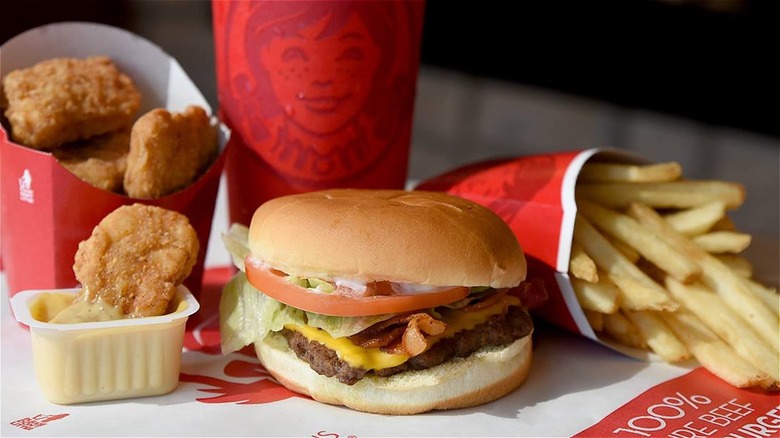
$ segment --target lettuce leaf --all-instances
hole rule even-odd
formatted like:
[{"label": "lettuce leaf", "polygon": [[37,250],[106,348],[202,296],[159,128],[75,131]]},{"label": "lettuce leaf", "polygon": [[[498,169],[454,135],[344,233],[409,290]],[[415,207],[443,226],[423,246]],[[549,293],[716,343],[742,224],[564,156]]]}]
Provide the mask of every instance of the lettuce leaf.
[{"label": "lettuce leaf", "polygon": [[294,308],[277,301],[254,288],[247,280],[244,272],[239,272],[227,283],[222,292],[219,308],[220,318],[220,330],[222,353],[226,354],[236,351],[252,343],[262,341],[269,333],[281,331],[286,324],[307,325],[323,329],[335,338],[350,336],[359,332],[378,322],[391,318],[395,314],[388,314],[359,317],[343,317],[323,315]]},{"label": "lettuce leaf", "polygon": [[227,232],[222,234],[223,243],[230,254],[234,265],[242,271],[245,271],[244,262],[245,257],[251,253],[248,244],[248,238],[249,228],[241,224],[233,223]]},{"label": "lettuce leaf", "polygon": [[[377,323],[396,316],[392,314],[355,317],[345,317],[331,316],[308,312],[288,306],[264,294],[253,287],[246,279],[244,261],[245,257],[251,253],[248,244],[248,227],[240,224],[233,224],[228,231],[222,235],[222,239],[236,266],[242,271],[235,275],[224,287],[219,305],[221,346],[223,354],[237,351],[250,344],[264,340],[269,333],[281,331],[286,324],[305,325],[321,328],[335,338],[353,335]],[[323,280],[308,278],[292,278],[292,280],[306,281],[305,287],[324,289]]]},{"label": "lettuce leaf", "polygon": [[320,328],[329,333],[332,337],[336,338],[350,336],[360,332],[377,323],[393,317],[396,314],[387,314],[366,316],[354,317],[344,317],[323,315],[309,312],[305,312],[308,319],[308,325]]},{"label": "lettuce leaf", "polygon": [[285,305],[257,291],[246,279],[245,274],[240,272],[233,277],[225,286],[222,293],[219,307],[221,347],[224,355],[239,350],[245,346],[257,341],[262,341],[269,332],[282,330],[285,324],[306,324],[306,317],[303,311]]}]

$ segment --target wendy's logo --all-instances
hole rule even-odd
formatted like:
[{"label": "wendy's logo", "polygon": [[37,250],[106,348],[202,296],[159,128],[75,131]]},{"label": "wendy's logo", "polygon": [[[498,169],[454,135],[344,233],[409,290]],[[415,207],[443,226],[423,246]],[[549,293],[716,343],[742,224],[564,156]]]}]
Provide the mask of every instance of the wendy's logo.
[{"label": "wendy's logo", "polygon": [[408,2],[231,2],[215,14],[225,14],[226,25],[234,29],[217,50],[229,54],[217,69],[220,86],[220,103],[227,122],[239,132],[244,142],[272,169],[286,178],[301,183],[343,183],[379,162],[389,149],[396,147],[408,148],[408,129],[411,123],[419,55],[419,41],[414,33],[419,26]]},{"label": "wendy's logo", "polygon": [[18,178],[19,194],[19,199],[24,202],[32,204],[34,203],[34,191],[32,188],[32,177],[30,172],[28,169],[24,169],[22,176]]},{"label": "wendy's logo", "polygon": [[195,399],[201,403],[214,404],[226,403],[245,404],[262,404],[275,402],[294,397],[304,397],[279,384],[260,364],[241,360],[232,360],[225,366],[223,371],[226,377],[230,378],[253,379],[248,382],[244,381],[238,382],[216,377],[180,373],[181,382],[190,382],[204,385],[208,388],[198,388],[198,391],[212,395]]},{"label": "wendy's logo", "polygon": [[204,273],[202,290],[199,300],[201,305],[200,310],[187,321],[187,329],[185,333],[184,346],[187,351],[211,356],[224,365],[219,372],[200,374],[180,372],[180,381],[194,383],[197,387],[197,391],[209,395],[195,399],[199,402],[209,404],[258,404],[271,403],[294,397],[302,397],[279,384],[267,370],[259,363],[252,347],[248,346],[240,351],[229,356],[222,356],[219,326],[219,303],[223,286],[232,276],[234,272],[231,267],[207,269]]}]

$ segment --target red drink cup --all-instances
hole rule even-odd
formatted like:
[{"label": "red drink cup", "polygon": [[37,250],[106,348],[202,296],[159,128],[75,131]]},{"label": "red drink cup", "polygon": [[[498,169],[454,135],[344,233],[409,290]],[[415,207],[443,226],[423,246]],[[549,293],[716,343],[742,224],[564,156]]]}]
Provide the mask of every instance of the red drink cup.
[{"label": "red drink cup", "polygon": [[232,131],[235,142],[227,151],[226,170],[231,221],[248,224],[256,207],[271,198],[294,193],[337,187],[374,188],[403,188],[406,181],[424,8],[423,0],[355,1],[216,1],[212,3],[213,10],[219,109],[222,118]]}]

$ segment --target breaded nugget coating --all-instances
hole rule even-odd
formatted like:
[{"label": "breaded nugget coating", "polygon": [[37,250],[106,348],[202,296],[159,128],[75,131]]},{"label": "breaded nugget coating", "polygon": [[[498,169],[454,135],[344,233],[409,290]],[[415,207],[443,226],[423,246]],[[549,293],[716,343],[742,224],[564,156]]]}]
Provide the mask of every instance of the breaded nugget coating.
[{"label": "breaded nugget coating", "polygon": [[216,127],[212,125],[204,109],[198,106],[188,106],[182,113],[172,113],[164,109],[155,109],[143,115],[134,123],[131,134],[130,149],[124,183],[124,187],[128,196],[136,198],[155,198],[167,195],[183,188],[195,180],[216,157],[218,145]]},{"label": "breaded nugget coating", "polygon": [[125,129],[64,146],[53,151],[53,154],[60,163],[72,173],[87,183],[104,190],[123,194],[123,183],[129,150],[130,136],[130,129]]},{"label": "breaded nugget coating", "polygon": [[90,237],[79,244],[73,268],[76,277],[83,287],[80,298],[95,302],[99,298],[104,302],[117,308],[124,314],[133,317],[154,316],[164,314],[177,288],[190,273],[196,261],[199,245],[196,233],[189,221],[184,215],[163,208],[137,204],[119,207],[104,218],[94,229]]},{"label": "breaded nugget coating", "polygon": [[7,102],[5,113],[10,125],[12,139],[21,144],[40,150],[52,150],[61,145],[131,126],[140,106],[141,96],[130,78],[119,70],[112,60],[104,55],[82,59],[74,58],[55,58],[41,62],[31,67],[11,72],[2,80]]}]

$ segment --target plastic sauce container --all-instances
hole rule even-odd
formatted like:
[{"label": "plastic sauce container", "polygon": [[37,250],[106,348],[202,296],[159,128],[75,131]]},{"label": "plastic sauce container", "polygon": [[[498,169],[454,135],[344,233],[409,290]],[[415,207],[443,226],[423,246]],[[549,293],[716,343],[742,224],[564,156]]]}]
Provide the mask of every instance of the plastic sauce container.
[{"label": "plastic sauce container", "polygon": [[30,328],[33,359],[36,377],[45,397],[55,404],[70,404],[168,394],[178,385],[186,320],[199,309],[199,303],[185,286],[180,286],[170,305],[171,311],[162,316],[124,319],[101,322],[55,324],[47,322],[71,302],[80,289],[29,290],[18,293],[10,299],[16,320]]}]

